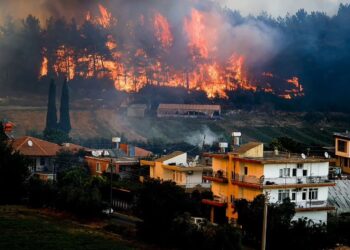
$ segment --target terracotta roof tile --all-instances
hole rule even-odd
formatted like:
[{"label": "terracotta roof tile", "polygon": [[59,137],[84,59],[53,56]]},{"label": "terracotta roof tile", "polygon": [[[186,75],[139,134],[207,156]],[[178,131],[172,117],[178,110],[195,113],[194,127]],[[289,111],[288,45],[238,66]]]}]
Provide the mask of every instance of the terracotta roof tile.
[{"label": "terracotta roof tile", "polygon": [[36,138],[28,136],[27,136],[16,139],[12,141],[12,146],[15,151],[19,151],[22,154],[26,156],[55,156],[61,148],[58,144],[53,143]]}]

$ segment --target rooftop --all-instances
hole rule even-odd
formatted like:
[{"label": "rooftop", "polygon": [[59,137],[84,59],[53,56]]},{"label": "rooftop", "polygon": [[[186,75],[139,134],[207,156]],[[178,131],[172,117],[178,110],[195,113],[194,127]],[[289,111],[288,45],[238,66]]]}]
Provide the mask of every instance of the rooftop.
[{"label": "rooftop", "polygon": [[251,142],[244,144],[239,147],[236,147],[233,151],[233,153],[243,154],[252,149],[262,144],[261,142]]},{"label": "rooftop", "polygon": [[56,156],[56,154],[60,151],[61,147],[57,144],[36,138],[28,136],[26,136],[13,140],[12,142],[12,146],[15,151],[18,151],[22,154],[26,156],[36,156],[34,157],[45,156],[47,157],[52,156]]},{"label": "rooftop", "polygon": [[158,109],[183,109],[200,110],[207,110],[220,111],[221,109],[220,105],[209,105],[191,104],[159,104]]},{"label": "rooftop", "polygon": [[184,152],[180,151],[176,151],[172,152],[172,153],[161,157],[155,160],[157,162],[163,162],[178,156],[184,154]]},{"label": "rooftop", "polygon": [[349,139],[350,141],[350,134],[347,130],[346,132],[340,133],[336,133],[332,134],[335,136],[333,137],[338,137],[346,139]]},{"label": "rooftop", "polygon": [[245,161],[251,161],[263,164],[268,164],[289,163],[310,163],[325,162],[329,162],[330,160],[323,157],[312,156],[308,156],[304,159],[301,155],[283,152],[278,152],[278,154],[274,154],[276,153],[272,151],[264,151],[264,153],[263,157],[241,157],[237,156],[235,152],[230,152],[225,154],[217,153],[207,153],[206,155],[216,158],[227,158],[230,156],[235,157],[240,160]]}]

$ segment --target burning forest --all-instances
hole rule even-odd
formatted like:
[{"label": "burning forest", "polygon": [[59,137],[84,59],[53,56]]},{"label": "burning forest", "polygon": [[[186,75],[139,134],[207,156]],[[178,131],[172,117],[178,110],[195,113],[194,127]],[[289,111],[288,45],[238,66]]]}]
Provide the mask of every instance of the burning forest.
[{"label": "burning forest", "polygon": [[[259,106],[265,103],[284,108],[284,104],[293,109],[303,108],[329,109],[324,100],[333,104],[332,109],[343,110],[347,108],[338,100],[346,100],[348,91],[347,77],[350,58],[345,52],[349,51],[347,39],[347,21],[350,15],[350,6],[341,5],[337,14],[333,16],[317,12],[309,14],[302,10],[293,15],[277,18],[266,15],[244,17],[234,10],[225,8],[212,1],[183,0],[171,1],[152,0],[148,1],[96,0],[87,3],[79,0],[37,1],[29,1],[17,0],[17,2],[0,3],[0,9],[9,8],[7,14],[14,16],[6,18],[3,10],[0,14],[0,93],[16,94],[20,92],[41,95],[46,93],[50,78],[56,79],[60,82],[67,78],[77,97],[100,98],[93,95],[110,97],[114,95],[126,96],[131,93],[141,99],[153,91],[158,92],[157,96],[169,95],[181,102],[217,102],[240,106],[240,102],[248,106]],[[27,8],[17,8],[19,3]]]},{"label": "burning forest", "polygon": [[[181,13],[175,16],[170,12],[153,6],[141,11],[133,11],[133,15],[126,17],[119,12],[99,3],[90,6],[88,10],[84,10],[80,22],[72,21],[68,28],[71,37],[64,39],[56,39],[54,44],[44,42],[41,51],[41,63],[38,74],[39,80],[48,77],[65,77],[70,80],[81,79],[110,79],[118,91],[137,92],[146,86],[184,87],[189,91],[204,91],[208,98],[228,98],[227,92],[239,90],[270,93],[282,98],[287,99],[304,96],[303,88],[297,76],[276,77],[274,73],[260,67],[273,56],[270,51],[277,36],[267,28],[256,22],[237,24],[230,23],[225,11],[217,6],[209,3],[204,4],[194,3],[183,9]],[[44,33],[61,25],[60,20],[49,19],[43,29]],[[47,42],[51,38],[46,36]]]}]

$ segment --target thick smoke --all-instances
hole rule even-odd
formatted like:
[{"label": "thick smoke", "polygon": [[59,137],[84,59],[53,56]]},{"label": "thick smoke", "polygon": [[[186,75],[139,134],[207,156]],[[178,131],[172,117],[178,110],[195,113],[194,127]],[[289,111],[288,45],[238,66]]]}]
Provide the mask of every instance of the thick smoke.
[{"label": "thick smoke", "polygon": [[184,141],[194,146],[202,147],[203,145],[207,145],[211,146],[221,138],[222,138],[222,135],[219,135],[214,132],[207,126],[203,126],[201,130],[199,131],[195,131],[191,133],[191,136],[187,136]]}]

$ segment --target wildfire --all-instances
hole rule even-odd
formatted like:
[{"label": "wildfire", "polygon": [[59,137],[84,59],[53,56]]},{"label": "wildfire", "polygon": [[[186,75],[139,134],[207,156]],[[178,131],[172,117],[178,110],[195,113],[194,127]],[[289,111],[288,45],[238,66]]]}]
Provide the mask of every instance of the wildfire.
[{"label": "wildfire", "polygon": [[[189,90],[200,90],[205,92],[209,98],[228,98],[227,91],[234,91],[239,89],[256,92],[259,82],[251,80],[246,64],[246,58],[238,53],[228,54],[226,62],[215,57],[216,48],[213,44],[216,36],[216,27],[208,27],[205,21],[210,18],[210,14],[192,9],[190,16],[186,17],[183,23],[183,31],[188,40],[187,49],[189,61],[181,67],[173,65],[163,58],[161,53],[156,55],[145,49],[119,45],[116,38],[111,34],[107,34],[107,41],[105,45],[105,53],[83,49],[74,49],[63,44],[58,47],[53,60],[48,61],[47,50],[43,48],[43,58],[39,76],[43,77],[51,73],[64,76],[71,80],[75,78],[92,79],[109,79],[113,81],[116,89],[128,92],[137,92],[147,85],[174,87],[183,87]],[[142,15],[135,21],[144,28],[149,20],[154,32],[154,38],[161,44],[162,52],[167,52],[174,47],[174,37],[168,19],[158,12],[154,12],[152,18],[147,18]],[[303,95],[303,88],[297,76],[287,80],[281,80],[289,85],[288,89],[282,91],[274,88],[268,81],[259,86],[259,91],[278,95],[282,98],[289,99]],[[116,20],[104,6],[98,4],[99,16],[97,17],[87,13],[85,20],[109,30],[116,25]],[[130,35],[135,34],[133,28],[138,24],[128,23],[126,26]],[[277,78],[271,72],[265,72],[261,75],[272,80]]]},{"label": "wildfire", "polygon": [[168,48],[172,46],[173,41],[173,37],[170,28],[170,26],[167,20],[164,16],[159,13],[156,13],[154,18],[154,22],[155,34],[159,42],[161,42],[161,43],[164,48]]},{"label": "wildfire", "polygon": [[197,50],[202,58],[207,58],[209,54],[209,46],[207,41],[209,41],[205,38],[206,34],[206,28],[204,24],[204,15],[199,11],[195,9],[192,9],[191,18],[186,19],[184,27],[186,34],[187,35],[189,39],[189,43],[188,44],[189,46],[192,50],[193,51]]}]

